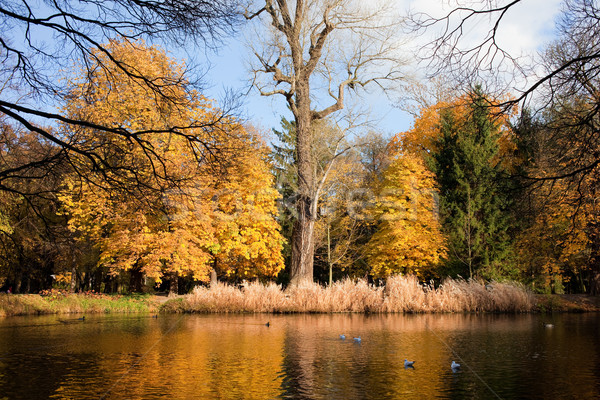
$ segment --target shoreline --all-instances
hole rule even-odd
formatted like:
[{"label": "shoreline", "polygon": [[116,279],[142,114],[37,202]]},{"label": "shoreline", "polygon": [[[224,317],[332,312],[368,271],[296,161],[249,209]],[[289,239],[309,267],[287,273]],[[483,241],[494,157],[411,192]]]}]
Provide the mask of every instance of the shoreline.
[{"label": "shoreline", "polygon": [[600,312],[600,296],[593,296],[586,294],[540,294],[536,296],[536,304],[537,312],[569,312],[573,313],[582,312]]},{"label": "shoreline", "polygon": [[245,307],[222,309],[222,307],[212,307],[208,306],[204,308],[190,307],[189,302],[191,295],[182,295],[169,297],[157,295],[122,295],[74,294],[68,293],[54,298],[37,294],[0,294],[0,317],[39,315],[100,314],[119,314],[132,313],[147,314],[166,313],[173,314],[177,313],[204,314],[218,313],[241,314],[261,313],[270,314],[323,313],[408,314],[462,313],[466,314],[487,313],[513,314],[520,313],[584,313],[600,311],[600,296],[592,296],[584,294],[556,294],[534,295],[535,303],[530,310],[522,311],[496,311],[482,310],[460,311],[430,310],[426,311],[418,310],[388,311],[350,310],[326,311],[293,309],[251,310]]}]

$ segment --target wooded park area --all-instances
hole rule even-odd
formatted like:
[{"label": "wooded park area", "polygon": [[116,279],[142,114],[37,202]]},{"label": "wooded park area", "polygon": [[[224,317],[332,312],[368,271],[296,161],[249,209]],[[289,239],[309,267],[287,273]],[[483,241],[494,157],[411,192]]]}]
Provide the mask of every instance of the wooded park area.
[{"label": "wooded park area", "polygon": [[[469,2],[437,16],[404,10],[399,3],[328,0],[107,1],[91,0],[51,2],[8,1],[0,5],[0,82],[0,290],[24,294],[54,288],[111,293],[161,291],[183,293],[216,279],[235,284],[255,279],[293,286],[309,281],[331,284],[348,277],[378,284],[395,275],[414,275],[422,282],[438,285],[447,277],[520,282],[539,293],[600,293],[600,205],[597,200],[600,175],[600,10],[595,0],[564,0],[553,39],[528,61],[507,52],[496,39],[510,10],[528,0]],[[179,48],[207,57],[240,30],[254,38],[248,46],[250,86],[261,94],[283,100],[290,111],[271,132],[238,112],[234,103],[207,98],[197,65],[174,55]],[[386,136],[364,113],[371,91],[403,99],[397,105],[413,113],[412,128]],[[466,33],[473,24],[486,27],[475,43]],[[418,57],[424,77],[410,73]],[[425,43],[412,55],[409,43]]]}]

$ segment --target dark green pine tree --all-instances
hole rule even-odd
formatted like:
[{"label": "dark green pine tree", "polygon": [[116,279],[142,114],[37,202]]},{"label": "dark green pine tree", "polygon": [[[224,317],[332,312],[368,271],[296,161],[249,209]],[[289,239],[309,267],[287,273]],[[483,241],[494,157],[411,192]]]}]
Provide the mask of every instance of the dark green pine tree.
[{"label": "dark green pine tree", "polygon": [[296,138],[296,130],[294,121],[288,121],[285,117],[281,117],[281,130],[272,129],[277,139],[277,143],[271,143],[272,150],[271,154],[272,166],[276,187],[280,194],[279,211],[278,220],[282,229],[282,234],[287,242],[284,246],[283,252],[286,268],[278,277],[279,283],[287,283],[288,277],[287,273],[291,260],[291,241],[293,225],[296,211],[295,201],[295,197],[297,193],[297,174],[296,170],[297,162],[297,157],[295,148]]},{"label": "dark green pine tree", "polygon": [[498,156],[500,128],[489,113],[489,106],[480,89],[476,89],[473,94],[466,118],[459,122],[451,110],[444,112],[441,119],[441,137],[438,144],[439,152],[432,154],[433,168],[437,176],[440,192],[440,213],[443,228],[449,240],[449,273],[488,278],[497,278],[506,274],[511,252],[510,223],[510,195],[506,183],[506,175]]}]

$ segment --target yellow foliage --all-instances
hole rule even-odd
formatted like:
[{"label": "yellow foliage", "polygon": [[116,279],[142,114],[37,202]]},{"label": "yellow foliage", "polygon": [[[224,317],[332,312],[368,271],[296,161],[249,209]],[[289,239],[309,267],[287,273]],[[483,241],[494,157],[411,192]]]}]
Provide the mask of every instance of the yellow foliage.
[{"label": "yellow foliage", "polygon": [[67,272],[63,274],[56,274],[54,278],[54,281],[58,284],[68,284],[71,282],[72,276],[71,272]]},{"label": "yellow foliage", "polygon": [[[93,123],[111,121],[130,136],[87,129],[68,133],[75,139],[87,143],[103,154],[108,163],[99,170],[85,157],[75,158],[79,168],[89,171],[85,181],[76,175],[66,180],[60,198],[64,211],[69,217],[69,229],[77,239],[94,243],[100,250],[99,265],[106,266],[114,273],[136,269],[159,282],[168,275],[190,276],[199,281],[208,281],[210,269],[216,266],[225,275],[256,276],[275,276],[283,267],[281,249],[283,240],[274,217],[277,197],[264,155],[264,145],[232,118],[214,118],[220,112],[207,100],[195,92],[186,90],[183,67],[167,57],[163,51],[140,42],[109,42],[111,53],[133,76],[125,74],[118,68],[111,70],[98,68],[92,76],[86,76],[74,82],[72,99],[66,107],[71,116]],[[147,84],[158,86],[164,96],[158,98]],[[132,182],[131,187],[113,186],[112,181],[122,184],[123,178]],[[98,59],[106,56],[94,49],[93,53]],[[178,130],[186,126],[185,137]]]},{"label": "yellow foliage", "polygon": [[545,290],[549,288],[556,291],[563,290],[560,286],[552,286],[558,283],[567,282],[571,275],[575,275],[588,268],[590,255],[589,251],[590,241],[585,229],[591,215],[585,206],[577,210],[580,205],[577,200],[577,195],[562,180],[543,185],[539,189],[533,205],[536,211],[534,221],[517,237],[517,248],[521,270],[525,277],[530,279],[535,277],[534,286],[539,290]]},{"label": "yellow foliage", "polygon": [[245,149],[237,152],[236,161],[228,171],[227,175],[216,181],[213,187],[214,211],[213,223],[217,242],[219,243],[219,250],[215,252],[217,269],[228,277],[233,276],[248,278],[263,276],[271,277],[277,275],[284,266],[281,252],[284,240],[280,232],[280,227],[275,218],[277,212],[276,201],[279,195],[273,186],[273,178],[266,162],[266,148],[255,139]]},{"label": "yellow foliage", "polygon": [[377,189],[378,200],[373,213],[379,222],[378,229],[367,245],[366,252],[372,275],[376,277],[388,277],[394,274],[414,274],[421,278],[435,276],[434,266],[445,253],[444,238],[441,233],[436,208],[434,175],[425,168],[422,160],[413,155],[397,155],[385,171],[380,185]]}]

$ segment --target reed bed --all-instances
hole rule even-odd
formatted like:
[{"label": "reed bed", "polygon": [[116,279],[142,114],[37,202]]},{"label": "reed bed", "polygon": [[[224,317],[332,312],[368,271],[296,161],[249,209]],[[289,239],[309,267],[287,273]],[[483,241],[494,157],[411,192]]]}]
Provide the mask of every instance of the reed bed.
[{"label": "reed bed", "polygon": [[245,287],[243,291],[233,286],[221,283],[218,283],[210,288],[200,287],[195,288],[192,294],[168,302],[163,305],[163,311],[204,312],[214,312],[218,313],[239,312],[277,312],[276,305],[280,305],[285,303],[285,295],[280,286],[273,283],[266,285],[258,283],[253,283]]},{"label": "reed bed", "polygon": [[325,287],[315,283],[306,283],[283,290],[280,286],[272,283],[265,285],[258,283],[253,283],[243,288],[239,288],[220,283],[210,288],[199,287],[191,294],[166,303],[162,310],[180,312],[276,312],[284,313],[303,312],[325,313],[348,312],[399,313],[470,312],[528,312],[534,310],[536,303],[535,296],[521,284],[493,282],[486,285],[473,280],[447,279],[437,288],[430,284],[421,284],[415,276],[391,276],[383,287],[372,286],[363,280],[354,281],[346,279]]},{"label": "reed bed", "polygon": [[325,287],[315,283],[306,283],[283,290],[281,286],[272,283],[266,284],[255,282],[242,288],[220,283],[209,288],[197,287],[191,294],[174,298],[161,305],[156,299],[149,295],[114,296],[95,293],[74,294],[52,291],[39,295],[16,295],[0,294],[0,317],[5,316],[37,314],[93,313],[114,313],[165,312],[226,313],[294,313],[298,312],[321,313],[341,313],[345,312],[366,313],[505,312],[532,312],[536,306],[536,297],[521,284],[493,282],[487,285],[473,280],[446,280],[437,288],[430,284],[421,284],[414,275],[390,277],[384,286],[373,286],[362,280],[346,279]]}]

